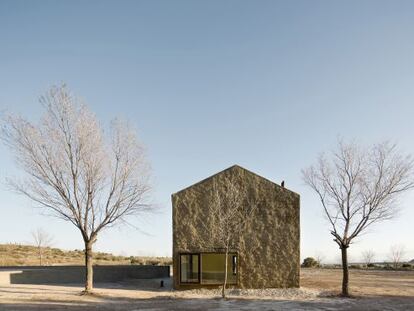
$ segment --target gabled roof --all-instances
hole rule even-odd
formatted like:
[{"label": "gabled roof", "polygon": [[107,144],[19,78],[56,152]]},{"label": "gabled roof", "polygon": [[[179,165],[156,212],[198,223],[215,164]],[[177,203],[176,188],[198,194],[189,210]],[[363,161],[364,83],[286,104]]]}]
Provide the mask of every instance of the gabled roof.
[{"label": "gabled roof", "polygon": [[235,170],[242,170],[248,173],[256,176],[267,181],[267,182],[271,183],[276,186],[293,193],[299,196],[299,194],[286,188],[282,187],[274,182],[253,172],[242,167],[238,165],[234,165],[210,176],[185,188],[174,193],[172,194],[174,195],[178,194],[191,188],[197,185],[204,183],[208,181],[214,177],[228,171]]}]

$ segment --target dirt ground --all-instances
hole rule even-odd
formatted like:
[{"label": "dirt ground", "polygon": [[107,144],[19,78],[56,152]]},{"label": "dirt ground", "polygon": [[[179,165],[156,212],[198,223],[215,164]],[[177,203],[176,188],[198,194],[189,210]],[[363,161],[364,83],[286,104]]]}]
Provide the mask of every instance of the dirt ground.
[{"label": "dirt ground", "polygon": [[349,310],[364,311],[376,310],[399,311],[414,310],[414,271],[406,272],[382,271],[365,271],[355,270],[351,272],[351,287],[354,298],[348,299],[339,298],[334,295],[340,290],[341,270],[329,270],[303,269],[301,280],[303,289],[286,291],[269,290],[246,292],[233,292],[228,299],[222,300],[212,291],[172,291],[170,286],[171,282],[166,279],[166,286],[162,289],[158,288],[160,280],[132,281],[111,284],[97,285],[94,296],[84,296],[80,295],[82,288],[78,286],[25,285],[21,284],[5,285],[0,286],[0,310],[103,310],[126,311],[145,310],[149,311],[164,310],[331,310]]},{"label": "dirt ground", "polygon": [[[373,296],[396,297],[410,297],[414,298],[414,271],[391,271],[369,270],[350,270],[350,284],[351,294],[355,296]],[[326,291],[333,291],[339,292],[341,288],[342,270],[318,269],[302,269],[301,278],[301,286],[308,288],[317,288]]]}]

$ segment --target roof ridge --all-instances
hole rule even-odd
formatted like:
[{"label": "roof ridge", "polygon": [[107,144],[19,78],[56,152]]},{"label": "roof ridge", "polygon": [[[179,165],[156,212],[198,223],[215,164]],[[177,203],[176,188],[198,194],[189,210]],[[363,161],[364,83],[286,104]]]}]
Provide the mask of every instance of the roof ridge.
[{"label": "roof ridge", "polygon": [[249,173],[267,181],[277,186],[278,187],[282,188],[297,195],[299,195],[299,194],[291,190],[286,188],[267,178],[260,175],[241,166],[237,164],[235,164],[231,166],[218,172],[207,177],[184,188],[172,194],[177,194],[199,184],[203,183],[208,180],[219,174],[221,174],[225,172],[234,168],[238,168],[243,170]]}]

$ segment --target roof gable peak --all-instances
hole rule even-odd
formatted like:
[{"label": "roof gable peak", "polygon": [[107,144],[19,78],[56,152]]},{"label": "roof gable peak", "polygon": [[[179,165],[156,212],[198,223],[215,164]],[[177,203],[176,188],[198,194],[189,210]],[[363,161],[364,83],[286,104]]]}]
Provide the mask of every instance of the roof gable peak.
[{"label": "roof gable peak", "polygon": [[195,186],[203,183],[218,175],[219,175],[227,171],[236,170],[242,170],[250,174],[254,175],[271,183],[290,192],[298,194],[294,192],[284,187],[283,187],[276,183],[270,180],[243,167],[237,164],[235,164],[231,166],[214,174],[195,183],[173,194],[177,194],[189,189]]}]

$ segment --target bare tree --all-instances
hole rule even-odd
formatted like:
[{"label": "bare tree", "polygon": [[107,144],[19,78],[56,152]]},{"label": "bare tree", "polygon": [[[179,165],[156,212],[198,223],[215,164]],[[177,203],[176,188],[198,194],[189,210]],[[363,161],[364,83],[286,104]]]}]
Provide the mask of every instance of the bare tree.
[{"label": "bare tree", "polygon": [[318,251],[317,250],[315,257],[315,258],[317,262],[319,267],[322,267],[322,264],[325,259],[325,255],[322,252]]},{"label": "bare tree", "polygon": [[51,246],[53,242],[53,238],[51,235],[41,228],[39,228],[31,232],[33,239],[34,243],[37,248],[38,255],[39,259],[39,265],[42,266],[43,262],[42,263],[43,256],[45,249],[46,248]]},{"label": "bare tree", "polygon": [[373,250],[370,249],[368,250],[363,251],[361,255],[362,255],[363,262],[364,262],[366,266],[370,265],[373,261],[375,256],[375,254]]},{"label": "bare tree", "polygon": [[143,149],[134,131],[125,123],[115,119],[111,124],[110,135],[104,137],[104,132],[96,118],[80,100],[70,95],[65,86],[54,87],[44,96],[40,100],[46,110],[41,121],[36,125],[21,117],[11,116],[6,117],[2,129],[2,139],[13,151],[17,163],[26,174],[24,181],[8,180],[13,189],[31,199],[47,213],[70,222],[80,230],[85,246],[85,261],[86,271],[85,294],[93,289],[92,248],[102,230],[119,223],[129,216],[152,210],[152,205],[148,204],[149,183],[148,166],[145,160]]},{"label": "bare tree", "polygon": [[404,256],[405,252],[405,247],[402,245],[392,245],[390,249],[389,260],[392,262],[394,269],[397,269],[401,262]]},{"label": "bare tree", "polygon": [[214,182],[212,192],[212,199],[209,203],[207,212],[209,216],[207,221],[201,221],[205,227],[205,231],[209,234],[209,239],[201,241],[204,247],[211,249],[218,249],[224,252],[225,257],[224,264],[224,275],[222,289],[222,297],[225,298],[225,290],[227,285],[228,271],[228,256],[230,251],[238,249],[239,238],[247,223],[251,218],[254,211],[257,205],[257,200],[255,196],[254,191],[250,191],[246,184],[238,182],[236,177],[223,176],[223,179]]},{"label": "bare tree", "polygon": [[355,143],[346,144],[340,140],[337,152],[333,152],[330,159],[326,158],[323,154],[319,157],[317,164],[302,171],[304,182],[316,192],[320,199],[327,218],[331,227],[331,234],[341,250],[343,271],[342,296],[349,296],[349,279],[347,250],[354,239],[360,235],[371,225],[391,218],[397,214],[398,200],[402,194],[413,187],[413,160],[408,156],[404,156],[399,153],[395,145],[384,143],[378,144],[367,150],[360,148]]}]

